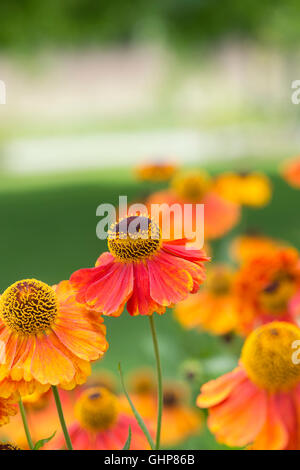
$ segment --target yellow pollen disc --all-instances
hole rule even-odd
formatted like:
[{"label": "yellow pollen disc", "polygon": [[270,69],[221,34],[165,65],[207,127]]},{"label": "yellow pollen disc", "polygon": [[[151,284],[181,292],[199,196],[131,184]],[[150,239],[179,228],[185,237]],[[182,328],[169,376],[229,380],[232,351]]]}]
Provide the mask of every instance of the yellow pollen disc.
[{"label": "yellow pollen disc", "polygon": [[85,390],[80,397],[75,406],[75,413],[76,417],[83,428],[92,431],[97,432],[104,431],[113,427],[117,420],[119,412],[119,407],[117,397],[103,387],[96,387]]},{"label": "yellow pollen disc", "polygon": [[241,360],[244,367],[250,380],[259,387],[271,392],[280,391],[287,391],[294,387],[300,380],[300,364],[294,364],[293,359],[293,354],[295,350],[293,346],[294,341],[300,340],[300,329],[294,325],[284,322],[273,322],[262,326],[251,333],[246,340],[242,350]]},{"label": "yellow pollen disc", "polygon": [[287,306],[289,301],[294,294],[296,290],[295,282],[289,276],[280,275],[264,289],[259,298],[260,304],[264,310],[271,313],[275,315],[277,314],[286,313]]},{"label": "yellow pollen disc", "polygon": [[22,449],[13,444],[9,443],[0,443],[0,451],[4,450],[9,451],[15,451],[22,450]]},{"label": "yellow pollen disc", "polygon": [[58,307],[58,303],[55,291],[45,283],[34,279],[27,279],[18,281],[6,289],[0,299],[0,316],[4,323],[12,330],[18,333],[26,335],[33,335],[45,331],[53,325],[57,314]]},{"label": "yellow pollen disc", "polygon": [[130,216],[119,221],[119,222],[112,226],[108,233],[108,248],[112,254],[121,260],[126,261],[136,261],[149,258],[159,250],[161,243],[161,236],[159,227],[150,219],[144,216],[137,216]]},{"label": "yellow pollen disc", "polygon": [[192,203],[200,202],[209,189],[210,185],[210,181],[209,177],[205,172],[199,171],[192,171],[190,172],[186,172],[182,174],[178,174],[172,181],[172,186],[178,197],[184,201],[188,201]]},{"label": "yellow pollen disc", "polygon": [[231,288],[233,276],[233,273],[227,268],[219,266],[208,271],[207,276],[205,287],[215,296],[222,296],[228,294]]},{"label": "yellow pollen disc", "polygon": [[133,393],[142,394],[146,394],[155,392],[155,378],[152,373],[152,372],[146,370],[144,371],[140,371],[136,373],[131,377],[130,384],[130,388]]}]

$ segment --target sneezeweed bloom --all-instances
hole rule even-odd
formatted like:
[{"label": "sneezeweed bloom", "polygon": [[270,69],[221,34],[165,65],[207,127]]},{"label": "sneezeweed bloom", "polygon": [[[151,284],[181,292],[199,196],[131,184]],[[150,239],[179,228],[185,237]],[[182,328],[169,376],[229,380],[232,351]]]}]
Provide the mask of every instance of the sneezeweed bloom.
[{"label": "sneezeweed bloom", "polygon": [[15,451],[22,450],[21,448],[11,443],[0,443],[0,451]]},{"label": "sneezeweed bloom", "polygon": [[142,181],[157,182],[164,182],[169,180],[173,177],[179,167],[173,162],[166,162],[162,161],[160,162],[145,162],[137,166],[134,171],[137,178]]},{"label": "sneezeweed bloom", "polygon": [[191,230],[195,232],[197,228],[197,204],[204,204],[204,222],[205,240],[219,238],[233,228],[238,223],[240,216],[240,210],[239,205],[225,199],[216,193],[213,188],[209,175],[202,171],[194,170],[192,171],[178,173],[172,181],[170,187],[166,190],[155,192],[148,199],[147,203],[149,207],[153,204],[168,204],[169,207],[175,204],[180,204],[184,210],[184,204],[188,204],[192,206],[191,219],[189,223],[190,227],[182,227],[181,219],[177,214],[171,213],[171,228],[170,239],[174,238],[174,234],[181,232],[183,237],[185,230]]},{"label": "sneezeweed bloom", "polygon": [[17,410],[16,401],[14,397],[10,397],[8,398],[0,398],[0,426],[2,426],[8,423],[11,416],[14,416],[17,412]]},{"label": "sneezeweed bloom", "polygon": [[300,156],[297,156],[297,157],[287,161],[283,164],[280,170],[282,176],[288,184],[297,189],[299,189],[300,187]]},{"label": "sneezeweed bloom", "polygon": [[109,251],[99,257],[94,268],[81,269],[72,274],[70,280],[73,287],[77,292],[76,300],[105,315],[120,316],[127,302],[127,309],[130,315],[150,315],[154,312],[161,314],[169,307],[184,299],[191,292],[196,292],[205,277],[203,262],[209,260],[202,250],[186,249],[186,240],[162,241],[160,230],[152,220],[145,217],[136,215],[127,217],[114,225],[109,233],[108,240]]},{"label": "sneezeweed bloom", "polygon": [[[202,425],[202,420],[201,415],[198,410],[189,405],[189,391],[182,382],[169,382],[164,385],[163,394],[163,408],[162,419],[161,442],[164,447],[173,446],[181,442],[191,436],[196,435],[200,432]],[[157,411],[157,400],[154,377],[151,371],[145,370],[141,370],[135,372],[130,381],[130,396],[137,410],[146,421],[152,423],[153,427],[155,426],[154,417]],[[122,398],[123,408],[127,412],[131,412],[124,397]]]},{"label": "sneezeweed bloom", "polygon": [[290,248],[278,248],[278,249],[251,259],[243,265],[237,275],[235,285],[235,294],[237,299],[238,329],[242,333],[246,334],[261,324],[276,320],[295,322],[299,311],[299,304],[300,274],[299,255],[296,249]]},{"label": "sneezeweed bloom", "polygon": [[280,242],[264,235],[254,231],[250,231],[233,239],[230,246],[230,254],[233,260],[239,264],[242,264],[248,261],[252,258],[256,258],[267,253],[271,254],[277,250],[281,245],[283,248],[283,243]]},{"label": "sneezeweed bloom", "polygon": [[274,322],[263,326],[252,332],[246,340],[242,352],[239,366],[231,372],[202,386],[201,393],[198,397],[197,402],[198,407],[209,409],[208,427],[215,436],[218,441],[230,446],[247,447],[254,449],[276,450],[281,449],[300,449],[299,431],[300,383],[300,364],[292,360],[293,348],[294,341],[300,341],[300,330],[297,326],[284,322]]},{"label": "sneezeweed bloom", "polygon": [[206,330],[218,335],[224,335],[234,330],[237,324],[236,301],[233,289],[234,271],[229,267],[225,265],[215,265],[208,270],[206,282],[195,295],[189,297],[176,305],[174,313],[175,317],[184,328],[189,329]]},{"label": "sneezeweed bloom", "polygon": [[245,206],[256,207],[256,208],[265,206],[270,202],[272,195],[272,190],[271,183],[268,177],[262,173],[256,172],[230,172],[219,175],[214,182],[214,190],[223,197],[231,201]]},{"label": "sneezeweed bloom", "polygon": [[70,389],[84,382],[90,373],[90,362],[102,358],[107,348],[107,343],[105,337],[106,330],[102,319],[82,305],[76,302],[74,293],[68,281],[63,281],[54,289],[43,282],[33,279],[26,279],[17,282],[7,288],[0,298],[0,342],[2,346],[0,352],[0,396],[7,396],[13,392],[18,392],[22,395],[28,395],[35,391],[43,392],[53,385],[58,385],[63,388]]},{"label": "sneezeweed bloom", "polygon": [[[132,435],[130,447],[131,450],[137,450],[150,449],[145,437],[135,419],[121,411],[117,396],[113,394],[104,387],[94,387],[84,391],[78,400],[75,406],[75,415],[77,420],[69,426],[69,432],[73,445],[74,450],[121,450],[124,446],[128,436],[129,426],[131,429]],[[63,436],[61,436],[49,443],[49,448],[63,448],[64,444]]]}]

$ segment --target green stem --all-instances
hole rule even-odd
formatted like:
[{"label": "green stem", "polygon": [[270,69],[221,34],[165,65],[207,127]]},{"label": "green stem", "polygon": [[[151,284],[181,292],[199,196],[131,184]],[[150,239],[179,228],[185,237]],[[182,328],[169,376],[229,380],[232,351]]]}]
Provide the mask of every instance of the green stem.
[{"label": "green stem", "polygon": [[73,450],[73,449],[70,437],[68,432],[63,413],[63,411],[59,395],[58,390],[56,386],[52,386],[52,390],[54,397],[58,414],[60,422],[65,439],[66,444],[68,450]]},{"label": "green stem", "polygon": [[157,419],[156,442],[156,450],[159,450],[160,446],[161,424],[162,419],[163,403],[163,395],[162,378],[162,374],[160,358],[159,351],[157,336],[154,321],[153,315],[149,316],[149,317],[152,336],[155,355],[156,361],[157,372],[158,394],[158,410]]},{"label": "green stem", "polygon": [[19,402],[19,407],[22,419],[25,432],[27,440],[30,450],[34,450],[34,446],[29,429],[26,413],[22,399],[20,399]]}]

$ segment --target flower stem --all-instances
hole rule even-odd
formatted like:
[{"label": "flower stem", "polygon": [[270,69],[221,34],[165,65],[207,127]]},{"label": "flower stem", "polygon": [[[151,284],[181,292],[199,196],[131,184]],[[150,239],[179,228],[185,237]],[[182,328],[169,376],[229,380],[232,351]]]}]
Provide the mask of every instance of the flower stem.
[{"label": "flower stem", "polygon": [[26,413],[22,399],[20,399],[19,402],[19,407],[22,419],[25,432],[27,440],[30,450],[34,450],[34,446],[29,429]]},{"label": "flower stem", "polygon": [[156,441],[156,445],[155,447],[158,451],[160,447],[161,423],[162,419],[163,401],[162,375],[161,364],[157,336],[154,321],[153,315],[149,316],[149,317],[152,336],[155,355],[156,361],[157,372],[158,394],[158,409],[157,420]]},{"label": "flower stem", "polygon": [[64,436],[66,444],[68,450],[73,450],[73,449],[70,437],[68,432],[63,413],[63,411],[60,399],[58,390],[56,386],[52,386],[52,390],[54,397],[58,414],[60,422]]}]

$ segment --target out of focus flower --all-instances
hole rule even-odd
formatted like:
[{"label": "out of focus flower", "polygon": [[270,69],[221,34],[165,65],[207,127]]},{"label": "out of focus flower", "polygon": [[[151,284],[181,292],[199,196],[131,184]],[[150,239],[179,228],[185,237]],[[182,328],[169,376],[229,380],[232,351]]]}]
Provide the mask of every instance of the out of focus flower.
[{"label": "out of focus flower", "polygon": [[300,272],[299,255],[296,249],[290,248],[279,248],[271,252],[252,258],[242,266],[236,277],[235,289],[238,305],[238,328],[241,332],[246,334],[258,326],[264,323],[276,320],[295,322],[297,316],[299,312],[299,302],[295,301],[299,298],[300,282]]},{"label": "out of focus flower", "polygon": [[234,273],[232,269],[225,265],[214,265],[208,270],[206,282],[201,288],[199,292],[176,305],[175,312],[175,317],[184,328],[191,329],[207,330],[218,335],[223,335],[235,329],[237,323],[236,300],[233,291],[233,285]]},{"label": "out of focus flower", "polygon": [[[197,435],[201,429],[202,425],[202,420],[198,410],[190,406],[188,402],[189,400],[188,391],[182,382],[171,382],[164,385],[163,396],[163,407],[161,437],[161,442],[164,447],[173,446],[193,435]],[[155,418],[157,411],[157,398],[155,386],[155,382],[152,372],[145,370],[135,372],[130,381],[130,396],[137,410],[144,419],[151,423],[153,427],[156,425]],[[122,400],[124,411],[131,412],[127,401],[124,396]]]},{"label": "out of focus flower", "polygon": [[[122,412],[117,397],[103,387],[96,387],[85,390],[78,400],[75,406],[75,414],[77,421],[70,425],[68,430],[73,446],[74,450],[121,450],[124,446],[127,439],[130,426],[132,434],[130,450],[138,450],[149,449],[148,443],[135,418]],[[48,448],[64,448],[64,439],[62,435],[50,442]]]},{"label": "out of focus flower", "polygon": [[0,443],[0,451],[4,450],[9,451],[15,451],[22,450],[22,449],[13,444],[9,443]]},{"label": "out of focus flower", "polygon": [[48,389],[52,385],[59,385],[64,388],[70,389],[84,382],[90,373],[90,362],[103,357],[108,345],[105,338],[106,330],[102,319],[97,315],[82,305],[76,302],[74,293],[68,281],[62,281],[55,289],[40,281],[33,279],[26,279],[12,284],[2,295],[0,301],[0,341],[2,346],[0,352],[0,396],[6,397],[14,392],[18,392],[22,395],[29,395],[35,391],[42,392]]},{"label": "out of focus flower", "polygon": [[[192,206],[190,225],[189,230],[196,232],[197,226],[197,218],[196,216],[197,204],[204,204],[204,226],[205,240],[218,238],[226,233],[230,230],[238,223],[240,216],[240,209],[239,205],[225,199],[219,195],[213,190],[212,183],[209,176],[205,173],[201,171],[194,170],[192,171],[179,173],[173,180],[169,189],[153,193],[148,199],[147,204],[149,207],[153,204],[166,204],[170,207],[174,204],[178,204],[183,208],[184,203]],[[180,232],[183,238],[185,236],[186,220],[183,226],[181,217],[171,212],[171,222],[170,239],[174,238],[176,233]],[[162,210],[161,219],[163,216],[164,210]]]},{"label": "out of focus flower", "polygon": [[217,177],[214,184],[215,191],[223,197],[238,204],[255,207],[261,207],[266,205],[269,203],[272,196],[272,190],[271,183],[268,177],[262,173],[256,172],[243,172],[239,173],[235,172],[227,172],[229,173],[224,173]]},{"label": "out of focus flower", "polygon": [[230,254],[233,260],[240,264],[248,261],[252,258],[256,258],[267,253],[271,254],[275,251],[281,246],[283,246],[283,244],[271,238],[258,233],[249,231],[249,234],[248,232],[242,235],[236,237],[232,242],[230,248]]},{"label": "out of focus flower", "polygon": [[[47,438],[56,432],[60,428],[60,424],[53,395],[50,390],[44,393],[35,392],[30,395],[22,397],[23,404],[26,410],[28,424],[33,442],[36,442],[41,439]],[[0,441],[13,441],[20,447],[25,450],[29,450],[28,444],[23,425],[20,412],[17,415],[11,418],[10,422],[0,429]],[[67,424],[73,423],[74,418],[75,391],[71,391],[60,390],[60,398],[62,403],[65,420]]]},{"label": "out of focus flower", "polygon": [[281,173],[283,177],[291,186],[296,188],[299,189],[300,187],[300,156],[296,156],[298,157],[292,159],[285,162],[284,163],[281,168]]},{"label": "out of focus flower", "polygon": [[162,241],[160,230],[153,221],[143,216],[130,216],[115,224],[110,231],[108,239],[108,247],[110,251],[102,254],[98,259],[94,268],[81,269],[72,274],[70,280],[73,287],[77,292],[76,300],[105,315],[120,316],[127,302],[127,311],[132,315],[150,315],[155,311],[162,315],[165,311],[166,307],[170,307],[182,300],[191,292],[196,292],[205,277],[203,262],[209,260],[203,251],[187,249],[185,245],[186,240]]},{"label": "out of focus flower", "polygon": [[300,329],[294,325],[283,322],[274,322],[260,327],[249,335],[244,345],[241,356],[240,365],[233,371],[217,379],[207,383],[203,386],[197,400],[197,405],[202,408],[209,408],[208,427],[215,436],[217,440],[230,446],[248,446],[252,449],[300,449],[299,431],[300,423],[299,419],[300,399],[300,367],[298,363],[292,361],[293,343],[300,340]]},{"label": "out of focus flower", "polygon": [[139,165],[134,169],[136,177],[140,180],[143,181],[158,182],[162,182],[170,180],[174,175],[179,167],[175,163],[171,162],[166,162],[162,161],[160,162],[145,162]]},{"label": "out of focus flower", "polygon": [[14,416],[17,412],[17,410],[16,401],[14,397],[10,397],[8,398],[0,398],[0,426],[2,426],[8,423],[11,416]]}]

